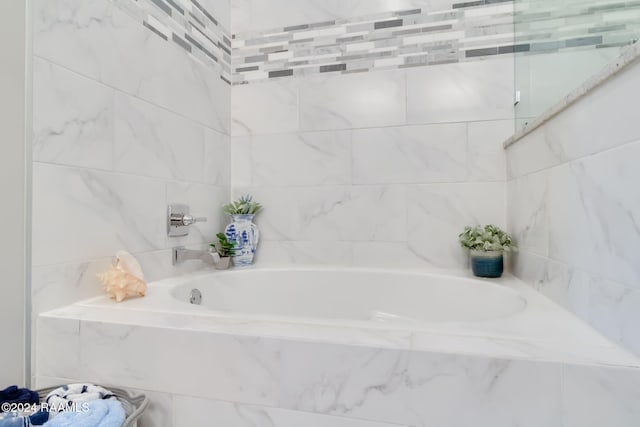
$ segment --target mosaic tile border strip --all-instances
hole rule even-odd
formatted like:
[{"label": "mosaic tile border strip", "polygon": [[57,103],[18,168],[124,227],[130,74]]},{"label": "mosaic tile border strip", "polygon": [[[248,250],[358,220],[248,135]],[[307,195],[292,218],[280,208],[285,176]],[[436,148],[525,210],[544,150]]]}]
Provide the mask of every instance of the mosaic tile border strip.
[{"label": "mosaic tile border strip", "polygon": [[353,73],[389,69],[435,65],[481,59],[496,55],[516,53],[526,55],[570,50],[615,47],[627,45],[640,36],[640,0],[630,1],[608,0],[586,4],[562,4],[560,8],[552,0],[515,2],[511,0],[480,0],[452,3],[450,9],[425,12],[421,9],[404,10],[349,19],[296,25],[264,31],[232,35],[196,0],[110,0],[136,19],[158,37],[181,48],[189,55],[215,70],[226,84],[242,84],[269,79],[329,73]]},{"label": "mosaic tile border strip", "polygon": [[228,31],[222,27],[219,21],[196,0],[110,0],[115,4],[139,21],[148,29],[160,38],[181,48],[188,54],[210,67],[212,67],[227,84],[231,84],[231,37]]},{"label": "mosaic tile border strip", "polygon": [[[481,59],[500,54],[536,54],[568,50],[600,48],[628,45],[640,31],[640,1],[624,2],[613,0],[569,7],[565,3],[559,7],[551,2],[525,2],[514,5],[513,0],[479,0],[452,4],[450,9],[425,12],[421,9],[405,10],[350,19],[297,25],[258,32],[232,35],[232,84],[242,84],[276,78],[316,75],[327,73],[354,73],[388,69],[435,65]],[[519,32],[514,32],[514,21]],[[633,14],[625,18],[631,10]]]}]

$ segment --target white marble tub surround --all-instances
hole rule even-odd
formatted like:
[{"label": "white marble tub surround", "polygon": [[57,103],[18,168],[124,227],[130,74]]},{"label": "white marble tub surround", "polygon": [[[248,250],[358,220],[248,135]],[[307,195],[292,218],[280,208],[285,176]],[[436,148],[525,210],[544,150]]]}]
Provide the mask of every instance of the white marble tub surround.
[{"label": "white marble tub surround", "polygon": [[[334,426],[382,423],[404,426],[541,426],[578,427],[586,417],[578,411],[592,411],[599,416],[616,416],[620,426],[632,426],[636,415],[630,400],[640,378],[638,359],[606,340],[580,321],[511,276],[488,283],[460,275],[438,273],[344,268],[330,268],[323,271],[342,275],[393,274],[399,282],[413,275],[427,280],[450,280],[465,286],[496,286],[517,294],[527,302],[525,308],[500,319],[462,322],[415,322],[399,324],[313,317],[218,312],[177,299],[186,286],[199,285],[207,298],[207,285],[233,278],[242,287],[242,275],[255,281],[255,275],[292,274],[319,274],[319,268],[264,267],[242,271],[203,273],[151,283],[148,297],[116,304],[105,298],[89,300],[43,314],[38,321],[37,379],[44,383],[62,378],[109,382],[157,393],[179,414],[198,403],[211,404],[212,415],[227,414],[230,401],[241,415],[267,413],[274,426],[289,427],[289,418]],[[566,391],[584,387],[584,394],[594,399],[587,408],[579,405],[577,396]],[[616,400],[598,400],[604,389],[599,380],[608,377],[606,391],[620,397]],[[174,426],[185,425],[174,416]]]},{"label": "white marble tub surround", "polygon": [[[219,333],[225,331],[242,335],[266,335],[280,338],[349,344],[378,345],[385,347],[502,356],[546,361],[627,366],[640,366],[638,359],[605,339],[574,316],[560,308],[518,280],[508,276],[495,281],[474,279],[466,273],[432,273],[421,270],[387,270],[343,267],[280,267],[274,266],[224,272],[202,272],[152,283],[147,297],[116,304],[104,297],[87,300],[47,313],[45,317],[73,318],[89,321],[110,322],[178,329],[189,329]],[[204,297],[202,305],[188,304],[191,289],[199,289]],[[385,301],[385,295],[399,287],[400,296],[390,303]],[[368,287],[369,297],[353,302],[354,293],[364,292],[362,287]],[[476,308],[475,312],[462,310],[474,301],[490,306]],[[432,313],[420,312],[419,306],[431,307]],[[449,311],[436,304],[449,305]],[[467,349],[462,348],[466,341],[470,344]],[[466,297],[467,301],[455,301]]]}]

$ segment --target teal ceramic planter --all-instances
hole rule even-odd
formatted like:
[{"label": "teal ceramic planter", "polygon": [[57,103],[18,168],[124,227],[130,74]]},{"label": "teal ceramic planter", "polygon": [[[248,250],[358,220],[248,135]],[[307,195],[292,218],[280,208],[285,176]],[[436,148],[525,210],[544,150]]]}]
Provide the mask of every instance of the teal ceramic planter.
[{"label": "teal ceramic planter", "polygon": [[504,268],[504,262],[503,251],[481,251],[474,250],[470,251],[472,270],[475,276],[486,278],[498,278],[503,274]]}]

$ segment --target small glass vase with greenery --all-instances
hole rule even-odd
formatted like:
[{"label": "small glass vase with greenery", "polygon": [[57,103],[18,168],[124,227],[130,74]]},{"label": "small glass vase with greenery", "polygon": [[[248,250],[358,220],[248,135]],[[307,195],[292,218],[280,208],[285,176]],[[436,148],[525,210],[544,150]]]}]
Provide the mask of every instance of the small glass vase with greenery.
[{"label": "small glass vase with greenery", "polygon": [[221,269],[228,269],[231,263],[231,257],[235,256],[235,242],[228,240],[224,233],[220,233],[216,234],[219,242],[210,244],[210,246],[217,252],[220,257],[220,262],[216,264],[216,268]]},{"label": "small glass vase with greenery", "polygon": [[494,225],[488,225],[484,226],[467,226],[463,232],[459,235],[459,241],[462,247],[469,250],[473,272],[476,276],[494,278],[502,276],[504,268],[504,252],[508,252],[516,249],[512,239],[511,235]]}]

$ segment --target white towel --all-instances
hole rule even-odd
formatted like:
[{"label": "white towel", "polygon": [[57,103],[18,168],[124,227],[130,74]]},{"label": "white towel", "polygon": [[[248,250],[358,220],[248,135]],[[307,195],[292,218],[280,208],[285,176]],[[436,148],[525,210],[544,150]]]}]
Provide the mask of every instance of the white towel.
[{"label": "white towel", "polygon": [[70,384],[59,387],[48,394],[44,402],[49,406],[50,419],[56,416],[60,412],[69,411],[80,411],[84,407],[83,403],[98,400],[117,399],[113,393],[102,387],[91,384]]}]

